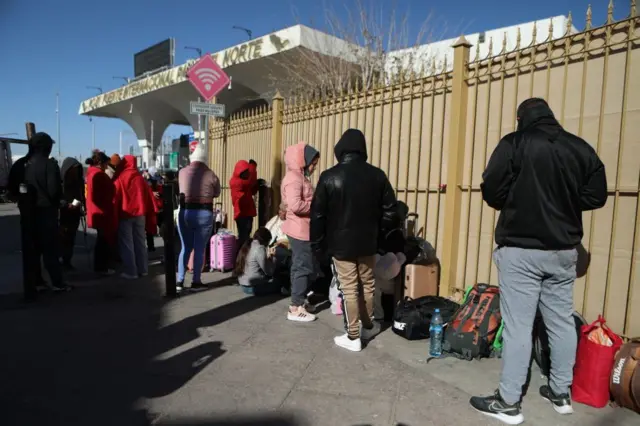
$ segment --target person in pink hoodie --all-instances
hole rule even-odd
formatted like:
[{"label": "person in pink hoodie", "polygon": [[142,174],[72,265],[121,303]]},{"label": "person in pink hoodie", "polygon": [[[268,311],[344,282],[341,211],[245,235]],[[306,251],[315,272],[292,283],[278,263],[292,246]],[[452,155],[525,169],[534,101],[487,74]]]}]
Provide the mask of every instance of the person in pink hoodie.
[{"label": "person in pink hoodie", "polygon": [[311,247],[310,238],[310,216],[311,204],[314,190],[309,177],[316,169],[320,153],[316,149],[304,142],[288,147],[285,154],[286,173],[281,185],[281,195],[283,203],[286,207],[286,217],[282,225],[282,232],[287,235],[292,253],[292,261],[290,273],[291,279],[291,303],[287,315],[288,320],[300,322],[310,322],[316,319],[315,315],[308,312],[305,307],[306,296],[309,291],[316,272],[314,254]]}]

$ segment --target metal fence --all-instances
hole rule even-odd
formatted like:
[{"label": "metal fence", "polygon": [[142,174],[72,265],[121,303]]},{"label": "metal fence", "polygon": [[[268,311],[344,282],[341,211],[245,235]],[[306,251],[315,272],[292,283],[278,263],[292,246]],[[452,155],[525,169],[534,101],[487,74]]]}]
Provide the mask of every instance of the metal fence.
[{"label": "metal fence", "polygon": [[[636,10],[636,2],[632,0],[629,18],[613,21],[613,6],[610,2],[605,26],[593,27],[589,7],[584,31],[574,34],[569,20],[564,38],[522,47],[518,36],[516,49],[508,52],[506,40],[489,40],[489,55],[484,57],[462,37],[454,46],[453,67],[442,67],[449,72],[437,73],[434,64],[427,64],[418,76],[365,90],[357,86],[346,92],[330,97],[314,97],[283,100],[278,94],[270,109],[261,109],[212,124],[212,165],[227,184],[236,160],[255,158],[260,166],[259,176],[271,182],[277,195],[283,170],[282,159],[284,148],[302,140],[314,146],[321,152],[320,172],[336,163],[332,147],[345,129],[352,127],[361,129],[366,134],[369,161],[386,172],[400,199],[419,215],[418,231],[436,246],[442,265],[441,295],[450,294],[476,282],[497,283],[497,272],[491,260],[494,245],[493,234],[498,215],[482,201],[480,190],[481,175],[491,153],[502,136],[514,130],[516,125],[515,111],[519,103],[530,97],[542,97],[546,99],[565,128],[585,139],[596,149],[606,166],[610,197],[605,208],[583,215],[585,233],[583,244],[590,257],[588,272],[575,283],[575,308],[591,320],[603,313],[613,329],[628,336],[640,335],[640,87],[640,22]],[[227,212],[232,212],[228,190],[225,186],[223,201]]]}]

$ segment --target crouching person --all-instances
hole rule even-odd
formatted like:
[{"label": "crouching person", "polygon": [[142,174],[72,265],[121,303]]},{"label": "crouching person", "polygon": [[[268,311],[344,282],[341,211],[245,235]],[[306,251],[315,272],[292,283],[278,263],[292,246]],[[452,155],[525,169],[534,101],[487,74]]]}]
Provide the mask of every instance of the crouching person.
[{"label": "crouching person", "polygon": [[241,248],[236,261],[235,272],[237,276],[244,293],[258,296],[279,293],[283,290],[279,281],[273,278],[276,268],[275,251],[275,247],[269,249],[269,244],[272,238],[271,232],[266,228],[262,227],[255,232],[252,239],[247,240]]}]

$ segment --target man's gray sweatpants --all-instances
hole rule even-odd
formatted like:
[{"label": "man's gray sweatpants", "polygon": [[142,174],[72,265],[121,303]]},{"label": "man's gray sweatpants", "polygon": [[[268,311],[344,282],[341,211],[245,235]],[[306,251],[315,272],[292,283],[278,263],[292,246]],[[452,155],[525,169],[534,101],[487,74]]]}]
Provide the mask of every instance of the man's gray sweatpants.
[{"label": "man's gray sweatpants", "polygon": [[532,352],[532,330],[538,306],[547,329],[551,353],[551,370],[549,380],[550,388],[557,394],[567,394],[573,379],[573,370],[577,346],[577,338],[573,313],[573,288],[576,277],[577,250],[548,251],[507,247],[501,247],[494,250],[493,258],[499,273],[499,281],[501,298],[500,309],[504,321],[502,363],[502,368],[499,391],[502,397],[509,405],[521,400],[522,388],[525,384]]}]

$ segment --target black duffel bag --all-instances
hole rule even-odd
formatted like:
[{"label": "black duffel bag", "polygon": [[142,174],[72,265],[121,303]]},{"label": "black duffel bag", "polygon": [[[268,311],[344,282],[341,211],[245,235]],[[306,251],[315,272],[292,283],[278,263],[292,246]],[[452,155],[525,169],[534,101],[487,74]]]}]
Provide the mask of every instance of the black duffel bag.
[{"label": "black duffel bag", "polygon": [[[549,341],[547,331],[540,311],[537,312],[532,335],[533,339],[533,356],[534,360],[540,369],[542,374],[547,377],[549,376],[551,366]],[[577,337],[580,336],[582,326],[587,324],[586,320],[577,312],[573,312],[573,317],[575,321]]]},{"label": "black duffel bag", "polygon": [[417,340],[429,338],[429,330],[431,319],[435,309],[439,309],[444,323],[445,324],[449,322],[459,307],[457,303],[445,298],[437,296],[425,296],[414,300],[408,297],[398,303],[394,315],[392,329],[394,333],[408,340]]}]

